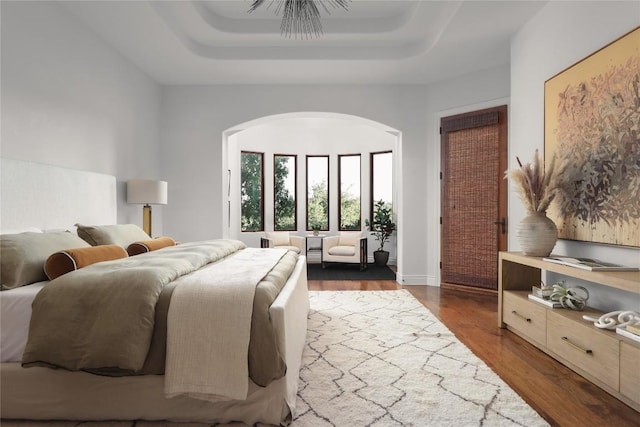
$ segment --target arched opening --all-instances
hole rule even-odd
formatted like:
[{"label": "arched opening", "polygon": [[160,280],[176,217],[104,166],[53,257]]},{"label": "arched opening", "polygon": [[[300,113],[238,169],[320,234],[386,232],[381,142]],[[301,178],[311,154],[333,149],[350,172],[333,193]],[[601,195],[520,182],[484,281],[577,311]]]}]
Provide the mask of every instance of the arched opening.
[{"label": "arched opening", "polygon": [[[305,156],[324,155],[329,157],[331,164],[329,175],[330,191],[329,234],[336,234],[339,229],[337,204],[338,162],[340,156],[361,154],[361,184],[361,204],[362,228],[365,233],[364,219],[369,217],[371,209],[371,186],[370,153],[389,151],[392,153],[392,201],[395,221],[398,227],[396,234],[384,247],[391,253],[390,261],[398,267],[397,278],[401,278],[402,262],[402,185],[401,177],[402,161],[402,136],[401,132],[384,124],[353,115],[321,112],[301,112],[267,116],[237,125],[223,132],[222,185],[222,199],[223,237],[241,240],[250,246],[257,247],[264,232],[241,232],[240,215],[240,152],[264,152],[264,185],[265,190],[264,205],[264,231],[274,230],[273,205],[273,155],[297,155],[297,201],[298,209],[296,229],[291,233],[303,235],[307,233],[306,211]],[[370,253],[377,248],[376,242],[370,237]]]}]

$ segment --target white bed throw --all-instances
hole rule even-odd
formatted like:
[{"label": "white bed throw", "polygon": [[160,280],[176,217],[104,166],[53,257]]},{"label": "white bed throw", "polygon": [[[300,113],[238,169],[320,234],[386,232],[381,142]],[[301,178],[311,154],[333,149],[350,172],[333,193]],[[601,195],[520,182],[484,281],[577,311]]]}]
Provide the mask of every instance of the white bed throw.
[{"label": "white bed throw", "polygon": [[184,395],[194,398],[213,401],[234,399],[243,400],[247,398],[249,380],[248,353],[253,303],[256,286],[268,273],[287,251],[283,249],[269,249],[247,248],[219,262],[214,263],[180,279],[173,293],[168,315],[165,379],[165,397]]}]

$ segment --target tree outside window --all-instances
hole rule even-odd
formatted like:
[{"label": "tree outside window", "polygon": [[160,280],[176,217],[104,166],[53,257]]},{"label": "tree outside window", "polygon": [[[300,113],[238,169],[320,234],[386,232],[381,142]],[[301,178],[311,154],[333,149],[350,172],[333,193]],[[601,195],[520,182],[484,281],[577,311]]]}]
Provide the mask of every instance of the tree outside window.
[{"label": "tree outside window", "polygon": [[384,202],[384,207],[392,210],[393,206],[392,190],[393,186],[393,153],[390,151],[371,153],[371,182],[372,184],[370,206],[371,206],[370,217],[370,221],[374,222],[374,216],[373,211],[375,203],[381,200]]},{"label": "tree outside window", "polygon": [[306,156],[307,188],[307,230],[312,230],[329,231],[329,156]]},{"label": "tree outside window", "polygon": [[241,151],[241,231],[251,232],[264,230],[264,213],[263,209],[264,189],[264,182],[263,178],[264,174],[263,157],[263,153],[249,152]]},{"label": "tree outside window", "polygon": [[276,155],[274,157],[274,230],[279,231],[293,231],[297,229],[296,184],[296,175],[297,157],[294,155]]},{"label": "tree outside window", "polygon": [[339,215],[340,221],[339,225],[341,231],[361,230],[361,169],[360,154],[354,155],[339,155],[339,184],[340,188],[339,199]]}]

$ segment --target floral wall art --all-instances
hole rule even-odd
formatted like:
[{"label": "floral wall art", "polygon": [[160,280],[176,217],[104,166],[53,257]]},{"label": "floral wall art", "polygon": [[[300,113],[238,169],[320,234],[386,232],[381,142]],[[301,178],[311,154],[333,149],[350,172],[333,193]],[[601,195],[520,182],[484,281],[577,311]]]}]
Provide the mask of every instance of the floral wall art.
[{"label": "floral wall art", "polygon": [[558,227],[558,238],[640,247],[640,27],[625,35],[545,82],[545,158],[548,163],[553,155],[564,165],[560,188],[548,213]]}]

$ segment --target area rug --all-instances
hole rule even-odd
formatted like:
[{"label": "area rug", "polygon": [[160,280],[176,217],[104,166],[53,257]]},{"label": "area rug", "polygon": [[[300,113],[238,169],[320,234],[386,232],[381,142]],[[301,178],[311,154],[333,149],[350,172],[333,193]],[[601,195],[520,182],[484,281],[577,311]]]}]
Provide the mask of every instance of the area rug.
[{"label": "area rug", "polygon": [[379,267],[371,263],[366,270],[360,271],[358,264],[336,264],[327,265],[325,269],[322,269],[321,264],[307,264],[307,276],[308,280],[326,280],[330,281],[345,280],[359,280],[363,281],[370,280],[396,280],[396,274],[387,266]]},{"label": "area rug", "polygon": [[331,426],[524,426],[544,426],[549,425],[505,383],[466,347],[436,318],[406,290],[393,291],[312,291],[307,344],[304,353],[297,407],[293,423],[296,427]]}]

